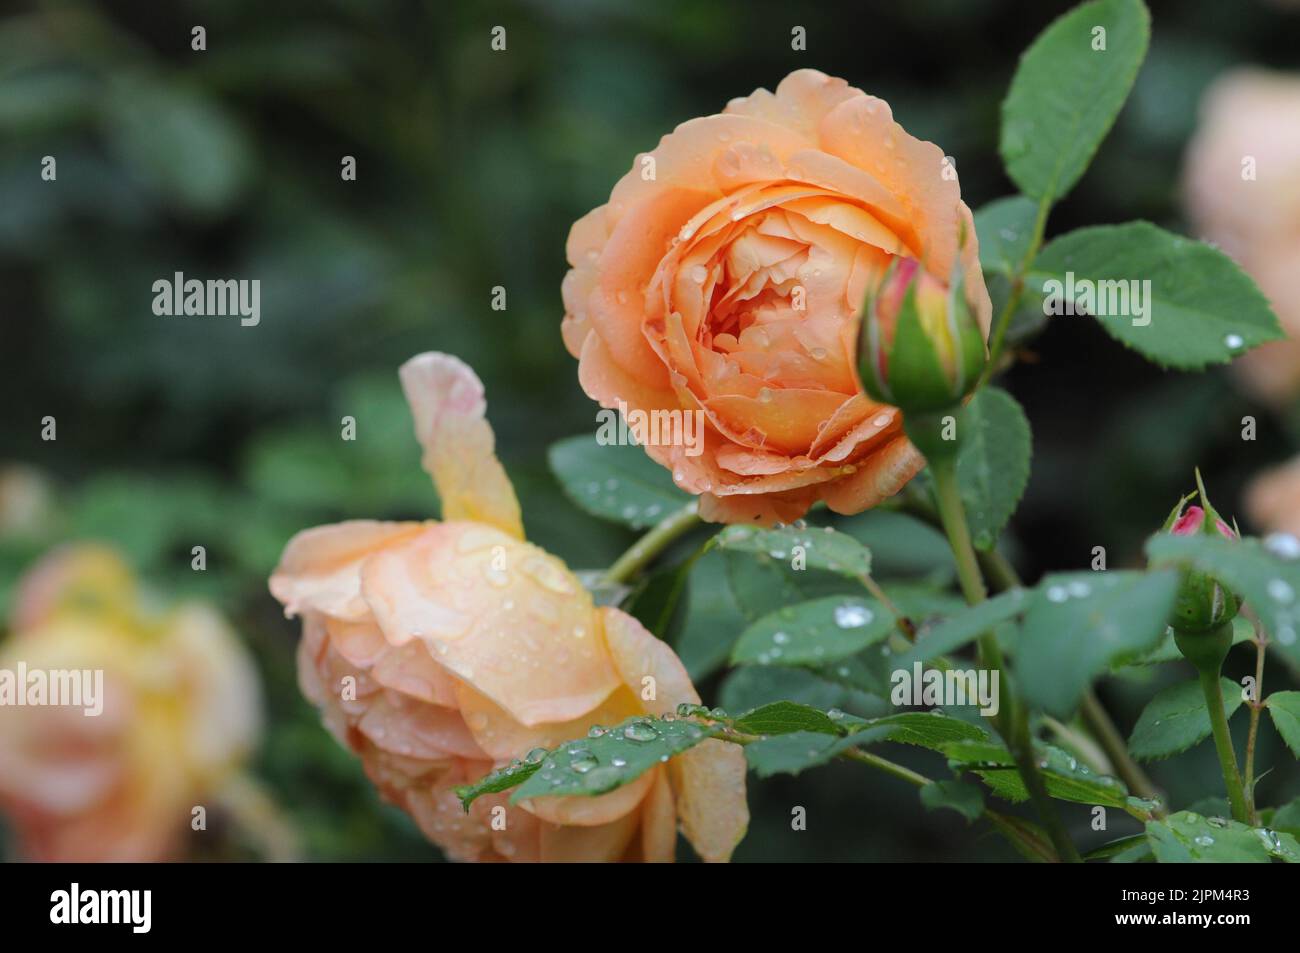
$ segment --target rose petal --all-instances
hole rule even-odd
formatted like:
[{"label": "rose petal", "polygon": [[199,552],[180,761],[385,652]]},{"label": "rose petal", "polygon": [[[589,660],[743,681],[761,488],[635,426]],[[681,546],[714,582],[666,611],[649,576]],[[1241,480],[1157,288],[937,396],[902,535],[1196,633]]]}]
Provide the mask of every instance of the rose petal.
[{"label": "rose petal", "polygon": [[401,383],[415,420],[416,436],[424,451],[422,463],[439,490],[444,521],[463,520],[491,525],[518,539],[524,538],[520,510],[512,485],[496,455],[494,434],[485,417],[486,407],[483,386],[472,370],[459,359],[431,351],[408,360],[400,370]]},{"label": "rose petal", "polygon": [[270,591],[285,607],[286,616],[297,615],[307,611],[319,611],[344,620],[361,621],[369,612],[360,595],[360,566],[370,555],[386,546],[414,536],[427,524],[357,520],[312,528],[296,534],[287,545],[269,584]]},{"label": "rose petal", "polygon": [[431,657],[525,725],[568,721],[589,712],[609,696],[619,681],[594,630],[596,621],[589,595],[563,563],[536,547],[476,524],[452,523],[435,525],[415,539],[370,558],[362,571],[362,592],[387,640],[398,647],[418,638],[428,646]]}]

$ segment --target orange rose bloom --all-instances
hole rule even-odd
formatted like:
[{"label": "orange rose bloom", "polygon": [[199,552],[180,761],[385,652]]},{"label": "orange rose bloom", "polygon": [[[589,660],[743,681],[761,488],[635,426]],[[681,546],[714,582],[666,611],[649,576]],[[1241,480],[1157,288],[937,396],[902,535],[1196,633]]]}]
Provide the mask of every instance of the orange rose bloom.
[{"label": "orange rose bloom", "polygon": [[637,714],[660,715],[699,698],[675,653],[617,608],[599,608],[563,562],[525,541],[517,497],[495,453],[481,383],[467,366],[446,354],[424,354],[403,365],[401,377],[428,469],[442,498],[444,522],[349,522],[305,531],[291,540],[269,585],[288,613],[305,619],[298,666],[302,686],[338,739],[360,756],[366,771],[385,796],[411,814],[424,833],[454,859],[529,861],[673,860],[678,824],[705,860],[727,860],[747,827],[743,753],[733,745],[711,739],[615,790],[595,797],[547,797],[511,805],[507,793],[479,797],[466,815],[453,790],[538,747],[552,747]]},{"label": "orange rose bloom", "polygon": [[13,632],[0,653],[0,668],[8,672],[102,671],[102,709],[97,716],[74,706],[0,707],[0,807],[11,822],[23,856],[37,861],[126,862],[170,860],[182,856],[191,827],[194,806],[214,807],[256,743],[261,729],[260,685],[250,656],[220,616],[203,602],[189,602],[161,612],[142,599],[129,569],[113,551],[97,545],[78,545],[53,552],[24,577],[16,591],[12,619]]},{"label": "orange rose bloom", "polygon": [[888,104],[814,70],[798,70],[782,81],[774,95],[763,89],[728,104],[723,113],[685,122],[637,161],[613,189],[609,201],[575,223],[568,238],[563,335],[586,393],[605,407],[644,411],[700,411],[706,424],[703,453],[662,441],[645,445],[650,456],[671,470],[679,487],[698,495],[704,518],[724,522],[791,521],[821,498],[836,512],[857,513],[896,493],[925,462],[904,436],[899,412],[863,395],[855,365],[861,303],[895,256],[917,260],[944,287],[959,263],[978,319],[987,334],[991,311],[969,209],[962,202],[954,168],[936,145],[915,139],[894,122]]}]

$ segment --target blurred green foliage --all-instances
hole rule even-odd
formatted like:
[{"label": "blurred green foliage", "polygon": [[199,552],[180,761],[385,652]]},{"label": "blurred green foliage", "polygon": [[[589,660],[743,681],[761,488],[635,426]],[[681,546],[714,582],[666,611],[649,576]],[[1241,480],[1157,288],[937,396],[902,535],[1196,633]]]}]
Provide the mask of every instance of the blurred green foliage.
[{"label": "blurred green foliage", "polygon": [[[1012,191],[995,157],[998,107],[1020,50],[1067,3],[955,0],[810,8],[772,0],[438,3],[391,0],[229,3],[17,2],[0,22],[0,364],[0,460],[34,466],[53,482],[54,500],[39,525],[0,540],[0,601],[22,568],[53,542],[88,537],[113,541],[160,591],[201,591],[218,602],[254,648],[266,680],[271,729],[256,766],[319,859],[436,858],[401,812],[381,805],[352,757],[337,747],[297,691],[292,660],[298,625],[282,620],[264,582],[287,538],[303,527],[347,517],[427,517],[437,512],[397,383],[396,366],[419,350],[455,352],[484,378],[499,448],[522,500],[530,537],[579,568],[605,566],[632,538],[575,510],[545,469],[548,444],[596,426],[558,332],[564,241],[570,222],[603,200],[634,157],[675,125],[807,65],[838,75],[888,100],[904,126],[954,155],[972,207]],[[1056,321],[1005,383],[1025,404],[1037,439],[1034,474],[1008,543],[1027,575],[1085,564],[1093,545],[1105,544],[1113,567],[1132,563],[1199,463],[1225,503],[1260,465],[1288,456],[1300,422],[1248,404],[1220,374],[1164,374],[1119,349],[1088,321]],[[1178,230],[1178,171],[1201,91],[1221,70],[1244,62],[1294,68],[1300,17],[1265,3],[1155,0],[1153,47],[1132,99],[1089,173],[1054,215],[1050,230],[1143,217]],[[968,859],[1004,850],[992,840],[978,842],[954,813],[926,814],[913,792],[837,764],[815,775],[753,784],[754,825],[738,859]],[[193,277],[260,278],[262,323],[154,317],[151,284],[180,270]],[[877,548],[888,575],[951,577],[942,542],[884,512],[847,527]],[[695,672],[713,671],[729,645],[700,621],[726,625],[738,612],[718,598],[721,556],[711,556],[689,596],[706,614],[678,636]],[[1181,807],[1188,791],[1215,787],[1212,750],[1179,760],[1183,776],[1155,770]],[[1127,725],[1166,674],[1156,670],[1111,681],[1107,693]],[[744,679],[702,684],[706,701],[772,697]],[[1243,445],[1237,432],[1243,413],[1260,417],[1259,441]],[[189,570],[190,546],[208,547],[208,573]],[[808,808],[808,832],[789,830],[792,804]],[[489,30],[507,26],[508,52],[491,52]],[[807,52],[790,50],[790,29],[807,27]],[[57,182],[40,181],[44,155],[57,157]],[[58,441],[39,439],[43,416],[57,418]],[[356,156],[357,181],[340,179],[341,157]],[[207,51],[190,49],[192,26],[207,28]],[[508,310],[490,309],[491,288],[507,288]],[[356,417],[357,440],[340,440],[342,416]]]}]

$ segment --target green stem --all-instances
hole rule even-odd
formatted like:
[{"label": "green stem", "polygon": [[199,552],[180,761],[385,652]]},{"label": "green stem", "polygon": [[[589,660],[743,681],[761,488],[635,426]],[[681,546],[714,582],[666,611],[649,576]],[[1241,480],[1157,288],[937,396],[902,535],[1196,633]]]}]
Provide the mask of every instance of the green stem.
[{"label": "green stem", "polygon": [[955,459],[931,460],[930,465],[934,479],[939,517],[954,555],[961,589],[968,603],[973,605],[985,600],[987,593],[974,550],[956,476]]},{"label": "green stem", "polygon": [[[1080,857],[1051,799],[1035,758],[1027,711],[1017,703],[1007,677],[996,635],[988,631],[978,641],[981,664],[998,672],[1003,702],[999,716],[1000,726],[1027,791],[1060,859],[1067,862],[1080,862]],[[929,462],[934,479],[936,503],[941,521],[954,554],[961,588],[968,603],[974,605],[986,599],[986,589],[972,543],[956,476],[955,455],[931,455]]]},{"label": "green stem", "polygon": [[627,582],[673,542],[700,523],[696,501],[692,501],[657,524],[614,562],[605,573],[605,581],[613,583]]},{"label": "green stem", "polygon": [[856,747],[848,749],[841,754],[845,759],[869,765],[894,777],[920,787],[932,783],[931,779],[912,770],[868,751]]},{"label": "green stem", "polygon": [[[1051,861],[1056,859],[1049,846],[1033,836],[1032,832],[1020,828],[1012,819],[986,807],[981,814],[1026,857],[1039,861]],[[853,746],[836,755],[841,759],[867,765],[919,788],[936,782],[927,776],[868,751]],[[716,736],[721,740],[744,746],[763,740],[763,736],[747,734],[728,728]]]},{"label": "green stem", "polygon": [[1116,773],[1134,795],[1157,802],[1152,814],[1162,818],[1165,814],[1162,795],[1146,773],[1132,758],[1128,751],[1126,743],[1095,693],[1090,688],[1085,691],[1081,706],[1081,714],[1089,730],[1113,765]]},{"label": "green stem", "polygon": [[1229,732],[1219,670],[1207,667],[1199,670],[1199,678],[1205,698],[1211,723],[1212,732],[1234,819],[1243,823],[1250,823],[1249,814],[1243,786]]}]

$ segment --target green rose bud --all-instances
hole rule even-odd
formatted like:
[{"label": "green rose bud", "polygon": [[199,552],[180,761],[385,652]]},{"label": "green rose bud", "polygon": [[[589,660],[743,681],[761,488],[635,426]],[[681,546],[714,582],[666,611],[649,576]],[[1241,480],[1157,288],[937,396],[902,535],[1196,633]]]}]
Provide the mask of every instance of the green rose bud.
[{"label": "green rose bud", "polygon": [[879,282],[869,292],[864,306],[859,346],[859,372],[865,391],[875,400],[898,407],[906,414],[931,414],[956,406],[976,385],[987,361],[984,335],[964,294],[964,278],[956,266],[947,286],[923,269],[915,258],[895,258]]},{"label": "green rose bud", "polygon": [[[1170,626],[1180,638],[1191,636],[1198,636],[1221,629],[1237,615],[1239,604],[1237,596],[1213,577],[1201,571],[1185,568]],[[1181,536],[1201,534],[1218,535],[1233,541],[1238,540],[1238,535],[1210,504],[1198,470],[1197,475],[1198,492],[1201,505],[1186,505],[1196,494],[1190,494],[1179,501],[1164,524],[1164,531]]]}]

